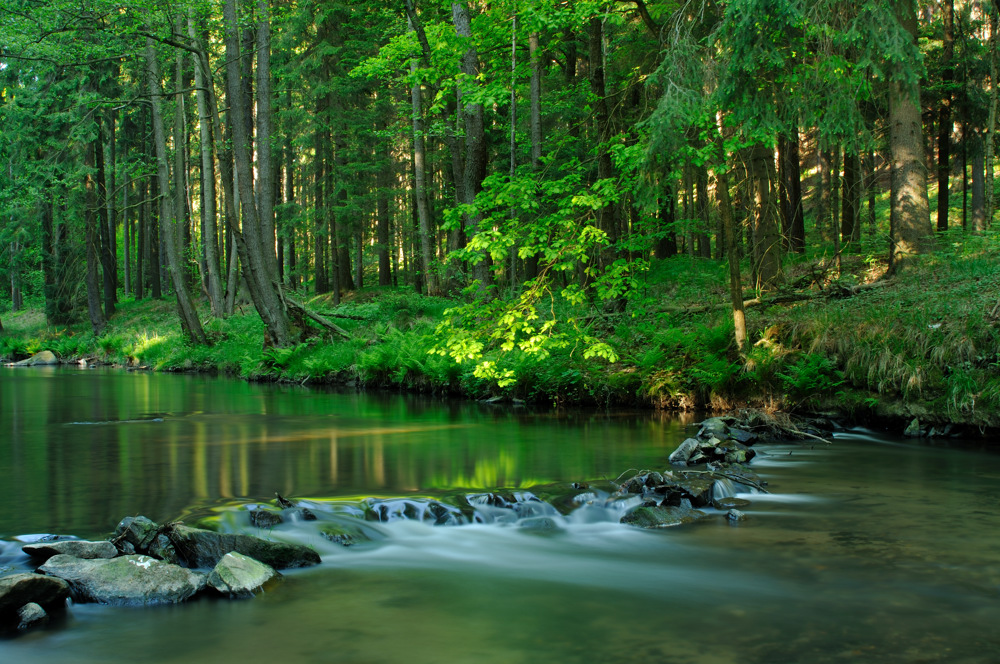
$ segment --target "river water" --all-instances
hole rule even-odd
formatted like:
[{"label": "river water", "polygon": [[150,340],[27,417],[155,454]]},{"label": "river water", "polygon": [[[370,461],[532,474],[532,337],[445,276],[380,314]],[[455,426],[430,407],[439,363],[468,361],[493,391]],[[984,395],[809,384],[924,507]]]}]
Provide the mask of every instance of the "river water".
[{"label": "river water", "polygon": [[[854,431],[837,434],[832,445],[760,445],[752,466],[769,482],[770,494],[750,496],[749,520],[733,528],[720,515],[692,525],[647,532],[620,525],[610,510],[577,510],[544,532],[498,523],[443,526],[404,520],[374,526],[375,541],[343,547],[327,541],[305,523],[281,525],[266,535],[306,543],[322,553],[322,566],[286,572],[283,583],[249,601],[200,600],[183,605],[140,609],[74,604],[58,624],[0,642],[0,662],[286,662],[405,663],[664,662],[678,664],[818,662],[1000,662],[1000,455],[955,441],[919,444]],[[24,568],[14,537],[40,532],[102,537],[125,515],[143,514],[159,522],[206,520],[260,535],[246,521],[246,504],[271,501],[275,492],[309,501],[322,515],[356,506],[363,498],[423,500],[501,488],[547,494],[565,492],[571,482],[608,480],[630,469],[664,469],[668,453],[693,431],[693,422],[649,413],[559,413],[403,396],[328,392],[193,376],[54,369],[0,370],[0,555],[0,574]]]}]

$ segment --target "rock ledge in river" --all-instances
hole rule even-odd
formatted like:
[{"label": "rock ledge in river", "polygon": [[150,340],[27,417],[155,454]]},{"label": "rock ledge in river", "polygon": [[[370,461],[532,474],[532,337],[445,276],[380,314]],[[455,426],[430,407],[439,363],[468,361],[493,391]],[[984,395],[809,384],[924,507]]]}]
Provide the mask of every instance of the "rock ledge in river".
[{"label": "rock ledge in river", "polygon": [[62,579],[69,583],[71,595],[75,601],[129,606],[179,603],[188,599],[203,589],[206,584],[206,574],[141,555],[127,555],[112,559],[86,560],[66,555],[55,555],[39,568],[40,572]]},{"label": "rock ledge in river", "polygon": [[208,584],[224,595],[235,597],[250,597],[262,589],[264,585],[280,576],[272,567],[239,553],[231,552],[222,557],[222,558],[209,575]]}]

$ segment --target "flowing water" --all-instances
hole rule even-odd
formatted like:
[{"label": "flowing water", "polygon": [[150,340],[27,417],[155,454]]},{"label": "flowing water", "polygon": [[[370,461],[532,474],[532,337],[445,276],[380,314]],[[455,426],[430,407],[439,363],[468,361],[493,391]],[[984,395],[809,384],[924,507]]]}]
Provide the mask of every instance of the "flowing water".
[{"label": "flowing water", "polygon": [[[124,608],[74,604],[58,624],[0,642],[0,662],[188,662],[503,663],[636,661],[684,664],[815,662],[1000,662],[1000,454],[964,446],[902,442],[859,431],[838,433],[832,445],[760,445],[752,466],[769,482],[770,495],[752,495],[746,522],[730,527],[721,516],[678,528],[645,532],[616,523],[621,511],[601,507],[604,482],[631,468],[664,469],[668,453],[692,431],[692,423],[648,413],[558,413],[402,396],[326,392],[200,377],[117,372],[36,369],[0,371],[0,541],[0,574],[26,566],[13,537],[40,532],[102,537],[125,515],[143,514],[155,520],[213,521],[224,527],[308,544],[322,553],[322,566],[286,572],[283,583],[249,601],[200,600],[172,607]],[[365,507],[417,518],[431,504],[453,505],[455,496],[471,496],[477,512],[368,524],[371,541],[344,548],[320,536],[321,528]],[[276,492],[302,499],[318,516],[318,521],[286,523],[264,533],[249,525],[247,505],[270,502]],[[534,500],[525,513],[491,507],[483,493],[498,489],[551,499],[558,511]],[[573,491],[571,482],[592,482],[593,489]],[[542,513],[547,528],[525,527]]]}]

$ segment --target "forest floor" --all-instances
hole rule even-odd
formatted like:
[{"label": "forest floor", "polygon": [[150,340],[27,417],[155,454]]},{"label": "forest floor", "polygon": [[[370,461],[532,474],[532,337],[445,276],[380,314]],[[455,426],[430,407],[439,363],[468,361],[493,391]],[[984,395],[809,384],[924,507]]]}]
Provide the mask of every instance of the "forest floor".
[{"label": "forest floor", "polygon": [[[375,288],[351,293],[335,308],[326,297],[313,298],[307,304],[350,332],[349,341],[315,336],[292,348],[263,348],[263,325],[249,303],[227,319],[213,319],[201,311],[213,346],[192,346],[183,339],[172,298],[121,301],[104,334],[95,338],[86,323],[49,327],[40,308],[3,314],[0,357],[11,362],[48,349],[61,358],[158,370],[219,372],[253,380],[348,384],[440,393],[479,399],[519,400],[556,405],[642,406],[670,409],[729,409],[748,405],[769,410],[834,413],[859,421],[880,419],[901,427],[917,416],[924,425],[960,424],[992,428],[1000,426],[1000,233],[939,235],[937,252],[920,259],[896,276],[887,277],[883,249],[868,251],[866,240],[839,261],[829,254],[795,257],[786,262],[785,283],[779,291],[761,295],[747,290],[749,343],[742,353],[736,351],[728,299],[728,271],[725,262],[684,257],[654,261],[641,290],[630,297],[622,312],[604,314],[601,306],[557,304],[555,313],[570,342],[545,356],[487,346],[482,357],[514,378],[503,386],[474,374],[476,361],[460,362],[431,350],[440,346],[444,332],[437,327],[457,301],[423,296],[403,288]],[[618,357],[616,362],[583,355],[582,335],[608,343]]]}]

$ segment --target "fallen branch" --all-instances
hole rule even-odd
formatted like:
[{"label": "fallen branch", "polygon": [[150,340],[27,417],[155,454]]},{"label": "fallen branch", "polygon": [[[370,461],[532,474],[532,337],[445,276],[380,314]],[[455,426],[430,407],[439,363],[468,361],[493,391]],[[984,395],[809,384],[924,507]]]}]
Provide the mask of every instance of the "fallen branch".
[{"label": "fallen branch", "polygon": [[301,303],[286,294],[284,298],[287,305],[315,322],[325,329],[340,336],[347,341],[351,338],[350,334],[344,329],[317,313],[308,309]]},{"label": "fallen branch", "polygon": [[[830,299],[850,297],[866,291],[886,286],[890,282],[880,281],[854,287],[807,293],[793,293],[781,294],[770,297],[761,297],[744,299],[744,308],[776,304],[780,304],[825,298]],[[655,313],[700,313],[713,310],[729,308],[732,304],[726,303],[715,303],[711,304],[686,306],[667,306],[654,310]]]}]

